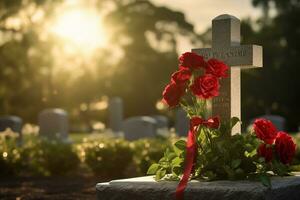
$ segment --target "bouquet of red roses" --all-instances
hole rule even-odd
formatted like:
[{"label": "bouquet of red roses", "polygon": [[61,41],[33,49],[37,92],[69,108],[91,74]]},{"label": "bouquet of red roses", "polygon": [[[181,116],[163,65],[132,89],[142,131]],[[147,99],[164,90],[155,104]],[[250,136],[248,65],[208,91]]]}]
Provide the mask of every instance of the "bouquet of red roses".
[{"label": "bouquet of red roses", "polygon": [[206,109],[207,101],[219,95],[220,80],[227,77],[228,66],[222,62],[213,58],[205,61],[203,57],[194,53],[187,52],[179,57],[179,70],[173,73],[171,77],[171,81],[166,87],[163,92],[163,100],[168,106],[173,107],[180,106],[186,111],[190,121],[190,127],[187,136],[187,141],[183,140],[179,140],[174,144],[172,149],[167,149],[163,157],[156,163],[152,164],[148,170],[148,174],[155,174],[155,180],[167,179],[172,180],[180,180],[176,192],[176,199],[183,199],[183,194],[186,186],[189,179],[200,179],[211,180],[226,179],[230,180],[243,179],[260,179],[264,185],[271,187],[270,178],[271,175],[289,175],[289,166],[295,154],[296,146],[291,137],[286,133],[282,131],[278,132],[273,124],[269,121],[265,119],[257,119],[254,124],[254,132],[249,134],[236,135],[230,136],[233,126],[240,121],[236,117],[232,118],[230,122],[221,122],[218,116],[213,116],[205,119],[207,114]]}]

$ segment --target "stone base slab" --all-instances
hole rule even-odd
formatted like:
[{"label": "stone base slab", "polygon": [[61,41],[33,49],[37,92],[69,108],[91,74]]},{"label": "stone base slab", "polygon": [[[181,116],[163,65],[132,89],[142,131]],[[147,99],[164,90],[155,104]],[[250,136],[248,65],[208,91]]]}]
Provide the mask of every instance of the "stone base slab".
[{"label": "stone base slab", "polygon": [[[188,200],[300,200],[300,174],[296,174],[295,176],[283,177],[276,177],[272,178],[272,189],[268,189],[259,182],[251,181],[215,181],[209,182],[192,180],[194,181],[189,182],[185,192],[185,199]],[[152,176],[148,176],[142,177],[128,179],[116,180],[105,183],[98,183],[96,186],[98,200],[173,200],[176,188],[178,182],[166,181],[155,182]]]}]

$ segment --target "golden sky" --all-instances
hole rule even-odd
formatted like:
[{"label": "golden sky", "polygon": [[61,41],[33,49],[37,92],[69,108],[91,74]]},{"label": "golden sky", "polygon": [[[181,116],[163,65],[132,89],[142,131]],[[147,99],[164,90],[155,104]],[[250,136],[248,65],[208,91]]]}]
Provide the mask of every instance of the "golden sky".
[{"label": "golden sky", "polygon": [[251,0],[151,0],[157,5],[163,5],[173,9],[184,12],[189,22],[192,22],[195,26],[197,31],[201,32],[207,29],[211,24],[211,20],[215,17],[221,14],[230,14],[235,16],[240,19],[250,17],[254,19],[261,15],[260,9],[252,7]]}]

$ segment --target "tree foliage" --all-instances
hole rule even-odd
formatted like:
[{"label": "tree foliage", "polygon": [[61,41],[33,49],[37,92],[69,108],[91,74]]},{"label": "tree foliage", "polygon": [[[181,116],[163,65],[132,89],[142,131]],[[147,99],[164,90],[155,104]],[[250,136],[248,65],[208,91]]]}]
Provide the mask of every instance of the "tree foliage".
[{"label": "tree foliage", "polygon": [[[9,1],[1,0],[0,5],[0,33],[3,37],[0,46],[0,83],[0,111],[4,114],[17,114],[26,120],[35,122],[38,112],[47,107],[63,107],[72,113],[79,120],[83,119],[89,121],[95,116],[89,106],[92,102],[97,102],[103,95],[114,96],[121,96],[124,100],[126,115],[143,114],[150,114],[155,112],[155,103],[159,99],[166,79],[176,67],[177,57],[177,41],[179,36],[189,37],[193,42],[198,36],[194,33],[193,26],[186,21],[183,13],[174,11],[167,8],[157,6],[148,1],[129,0],[96,1],[86,1],[86,4],[94,2],[99,11],[105,13],[103,22],[111,29],[111,40],[107,48],[98,49],[93,54],[91,62],[86,62],[82,54],[67,58],[63,58],[62,45],[57,37],[49,36],[46,40],[41,36],[42,30],[46,25],[48,21],[55,17],[56,9],[63,1],[38,0],[24,1],[19,0]],[[8,27],[7,19],[17,18],[23,23],[18,27]],[[45,14],[41,21],[34,21],[34,16],[41,8]],[[115,52],[119,51],[122,56],[116,63]],[[84,110],[79,109],[81,105],[87,105]],[[81,72],[75,76],[75,71]],[[58,62],[60,58],[64,62]],[[71,62],[76,59],[77,63]]]},{"label": "tree foliage", "polygon": [[275,9],[276,13],[274,17],[267,14],[260,18],[256,24],[260,28],[256,29],[253,28],[255,23],[249,20],[242,23],[242,34],[245,43],[258,43],[264,47],[264,65],[263,69],[249,70],[245,71],[243,75],[242,95],[243,97],[243,119],[249,119],[253,117],[267,113],[283,115],[287,120],[287,129],[296,130],[299,125],[300,119],[299,114],[299,94],[298,89],[300,86],[298,79],[300,60],[299,61],[300,51],[300,45],[299,41],[300,33],[300,23],[298,19],[300,12],[300,5],[299,1],[287,0],[253,0],[253,4],[267,10]]}]

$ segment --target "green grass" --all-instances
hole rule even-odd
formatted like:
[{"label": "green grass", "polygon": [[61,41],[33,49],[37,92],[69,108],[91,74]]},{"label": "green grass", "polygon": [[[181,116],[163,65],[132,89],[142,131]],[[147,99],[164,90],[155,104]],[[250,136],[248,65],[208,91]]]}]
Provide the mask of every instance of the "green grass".
[{"label": "green grass", "polygon": [[72,142],[77,143],[81,143],[83,140],[83,138],[87,137],[91,134],[87,133],[70,133],[69,136],[72,141]]},{"label": "green grass", "polygon": [[95,140],[104,139],[113,138],[115,137],[114,134],[107,132],[105,133],[70,133],[69,136],[71,140],[74,144],[77,144],[83,142],[84,137],[85,138],[89,140]]}]

